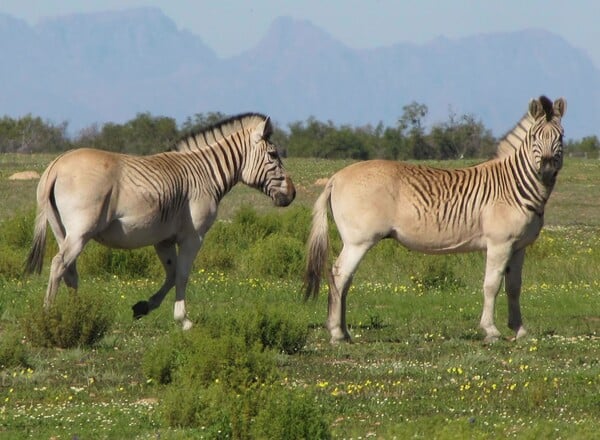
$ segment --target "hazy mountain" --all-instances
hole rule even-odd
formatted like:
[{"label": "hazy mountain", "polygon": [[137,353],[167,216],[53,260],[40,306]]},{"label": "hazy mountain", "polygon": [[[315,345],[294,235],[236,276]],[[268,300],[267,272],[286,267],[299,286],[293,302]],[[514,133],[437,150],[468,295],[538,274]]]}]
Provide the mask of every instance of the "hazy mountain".
[{"label": "hazy mountain", "polygon": [[555,34],[538,30],[480,35],[459,39],[438,38],[422,45],[405,43],[368,50],[356,50],[346,46],[321,29],[308,22],[283,17],[274,21],[264,37],[255,47],[235,57],[221,59],[195,35],[180,29],[157,8],[141,8],[126,11],[73,15],[44,20],[33,27],[21,20],[0,13],[0,115],[19,116],[30,112],[58,123],[67,120],[73,132],[95,122],[123,122],[144,111],[174,117],[180,121],[199,112],[219,111],[230,114],[248,111],[265,112],[283,125],[313,116],[320,120],[361,125],[382,121],[391,126],[402,114],[402,107],[414,101],[426,104],[429,109],[428,123],[447,121],[449,112],[474,114],[498,135],[509,129],[524,113],[530,98],[546,93],[550,98],[567,97],[568,109],[564,124],[568,136],[577,138],[592,134],[600,135],[600,72],[585,54]]}]

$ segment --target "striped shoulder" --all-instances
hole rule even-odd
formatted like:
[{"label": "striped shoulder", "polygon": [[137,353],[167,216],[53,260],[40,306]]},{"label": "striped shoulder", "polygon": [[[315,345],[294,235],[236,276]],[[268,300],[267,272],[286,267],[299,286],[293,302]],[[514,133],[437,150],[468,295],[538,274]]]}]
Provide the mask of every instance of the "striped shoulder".
[{"label": "striped shoulder", "polygon": [[268,128],[264,131],[267,138],[272,132],[272,126],[268,117],[260,113],[249,112],[227,118],[203,129],[188,133],[178,140],[169,151],[193,151],[202,149],[215,144],[224,139],[234,134],[251,130],[259,124],[266,122]]}]

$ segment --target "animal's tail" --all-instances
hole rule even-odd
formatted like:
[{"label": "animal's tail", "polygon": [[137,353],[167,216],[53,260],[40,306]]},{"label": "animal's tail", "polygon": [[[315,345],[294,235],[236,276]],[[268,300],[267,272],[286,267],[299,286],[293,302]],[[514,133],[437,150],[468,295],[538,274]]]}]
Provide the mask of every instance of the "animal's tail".
[{"label": "animal's tail", "polygon": [[55,173],[51,173],[53,163],[42,175],[38,184],[37,193],[37,213],[34,228],[33,243],[24,266],[24,274],[41,273],[43,263],[46,244],[46,238],[48,215],[54,216],[53,197],[54,184],[56,179]]},{"label": "animal's tail", "polygon": [[304,280],[304,284],[305,300],[318,295],[322,276],[326,268],[329,248],[328,223],[327,215],[329,206],[333,180],[330,178],[325,188],[314,204],[312,218],[312,224],[307,246],[307,259]]}]

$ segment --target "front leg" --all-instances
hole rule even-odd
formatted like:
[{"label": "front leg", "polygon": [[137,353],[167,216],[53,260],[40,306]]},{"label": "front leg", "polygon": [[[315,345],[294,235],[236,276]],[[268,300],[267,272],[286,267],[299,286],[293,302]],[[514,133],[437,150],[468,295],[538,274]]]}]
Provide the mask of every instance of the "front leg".
[{"label": "front leg", "polygon": [[520,308],[520,296],[522,281],[522,269],[524,261],[525,248],[517,250],[513,253],[508,263],[505,274],[505,289],[508,300],[508,327],[516,332],[516,339],[520,338],[526,335],[526,331],[522,324],[522,320]]},{"label": "front leg", "polygon": [[179,244],[179,252],[177,262],[175,285],[176,291],[176,299],[174,307],[174,319],[181,323],[183,329],[188,331],[192,326],[192,321],[187,318],[185,303],[185,292],[194,260],[202,244],[202,237],[198,236],[194,236],[188,238]]},{"label": "front leg", "polygon": [[484,300],[480,326],[486,332],[485,342],[494,342],[500,337],[500,333],[494,324],[494,317],[495,301],[499,290],[503,275],[511,254],[511,243],[505,243],[500,245],[488,245],[486,259],[486,267],[484,284],[483,288],[484,294]]},{"label": "front leg", "polygon": [[177,261],[177,254],[175,242],[171,240],[168,240],[159,243],[154,246],[156,252],[162,264],[165,271],[165,280],[159,290],[150,297],[148,301],[142,300],[132,306],[134,319],[138,319],[146,315],[151,311],[159,307],[168,292],[175,284]]}]

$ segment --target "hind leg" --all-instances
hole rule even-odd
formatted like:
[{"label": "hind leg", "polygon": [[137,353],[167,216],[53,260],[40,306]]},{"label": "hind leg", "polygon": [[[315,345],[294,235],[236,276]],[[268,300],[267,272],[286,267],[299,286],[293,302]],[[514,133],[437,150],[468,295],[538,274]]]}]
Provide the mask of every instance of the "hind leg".
[{"label": "hind leg", "polygon": [[332,343],[343,341],[351,341],[351,337],[347,328],[346,317],[346,302],[347,294],[351,284],[353,275],[365,253],[370,249],[371,245],[347,245],[345,244],[332,269],[329,281],[328,310],[328,317],[326,325],[330,333]]},{"label": "hind leg", "polygon": [[[52,305],[59,287],[60,281],[64,276],[66,284],[72,283],[70,287],[77,284],[76,268],[75,263],[78,256],[87,242],[87,240],[80,236],[67,235],[60,246],[59,251],[53,258],[52,261],[48,286],[44,301],[44,307],[47,309]],[[73,272],[66,273],[70,270],[74,270],[75,276],[73,278]]]},{"label": "hind leg", "polygon": [[[78,282],[79,278],[77,268],[76,260],[65,269],[62,279],[66,286],[76,292],[78,288]],[[62,249],[65,238],[65,232],[61,223],[57,219],[54,213],[52,212],[48,216],[48,221],[53,232],[56,240],[59,245],[59,249]]]},{"label": "hind leg", "polygon": [[132,307],[134,319],[138,319],[147,314],[151,311],[159,307],[168,292],[175,284],[177,261],[177,252],[175,242],[166,241],[156,244],[154,248],[162,264],[165,271],[165,281],[158,291],[150,297],[148,301],[140,301]]},{"label": "hind leg", "polygon": [[67,287],[68,287],[76,292],[78,288],[78,279],[79,279],[76,265],[76,261],[68,266],[63,276],[63,279]]}]

